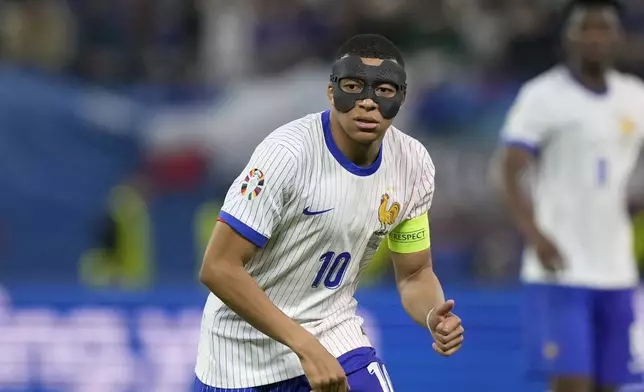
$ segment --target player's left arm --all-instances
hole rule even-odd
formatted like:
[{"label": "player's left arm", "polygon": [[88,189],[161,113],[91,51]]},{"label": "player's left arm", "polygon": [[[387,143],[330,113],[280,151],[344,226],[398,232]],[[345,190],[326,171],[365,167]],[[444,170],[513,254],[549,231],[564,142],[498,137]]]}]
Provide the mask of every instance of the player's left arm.
[{"label": "player's left arm", "polygon": [[430,247],[430,240],[428,218],[425,213],[422,216],[403,222],[389,235],[389,242],[398,290],[400,294],[403,306],[412,319],[422,326],[429,329],[434,339],[433,348],[437,353],[449,357],[461,348],[464,330],[460,318],[453,313],[454,304],[453,300],[446,301],[440,281],[433,271]]},{"label": "player's left arm", "polygon": [[412,207],[406,217],[389,235],[387,239],[394,267],[396,282],[403,306],[412,319],[422,326],[429,329],[434,340],[433,349],[441,355],[450,356],[460,349],[463,341],[463,329],[460,318],[453,313],[454,300],[446,301],[441,284],[433,269],[430,247],[430,231],[428,213],[432,202],[434,190],[434,166],[427,152],[423,147],[412,202]]}]

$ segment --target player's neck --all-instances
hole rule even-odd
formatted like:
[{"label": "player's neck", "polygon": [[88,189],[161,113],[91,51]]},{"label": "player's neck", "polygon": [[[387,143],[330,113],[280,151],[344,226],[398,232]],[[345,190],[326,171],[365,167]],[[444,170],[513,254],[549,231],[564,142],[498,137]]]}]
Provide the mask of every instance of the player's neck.
[{"label": "player's neck", "polygon": [[349,137],[343,129],[338,120],[332,115],[330,123],[331,127],[331,134],[335,143],[340,151],[345,157],[358,166],[365,167],[369,166],[375,162],[379,154],[382,140],[378,139],[372,143],[368,144],[359,143]]},{"label": "player's neck", "polygon": [[577,62],[569,62],[567,65],[573,77],[584,87],[592,92],[605,93],[608,89],[608,85],[606,76],[607,70],[605,67],[597,64],[590,64],[579,61]]}]

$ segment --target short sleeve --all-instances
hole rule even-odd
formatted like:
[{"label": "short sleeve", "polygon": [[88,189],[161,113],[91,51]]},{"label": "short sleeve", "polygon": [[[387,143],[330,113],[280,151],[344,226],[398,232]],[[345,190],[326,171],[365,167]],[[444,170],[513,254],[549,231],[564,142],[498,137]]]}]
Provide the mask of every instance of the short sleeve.
[{"label": "short sleeve", "polygon": [[408,220],[416,218],[428,212],[431,206],[433,199],[435,184],[435,167],[426,149],[422,146],[421,153],[420,164],[417,168],[411,198],[412,205],[404,220]]},{"label": "short sleeve", "polygon": [[291,195],[296,172],[295,155],[287,146],[275,141],[266,140],[257,147],[245,169],[233,182],[228,192],[218,220],[222,221],[230,226],[241,235],[260,248],[265,246],[283,216],[284,205]]},{"label": "short sleeve", "polygon": [[516,146],[524,148],[528,150],[536,156],[539,152],[540,148],[545,145],[551,125],[549,121],[553,114],[548,111],[548,106],[545,98],[533,85],[529,85],[522,88],[517,98],[511,108],[508,115],[503,129],[502,140],[505,145]]}]

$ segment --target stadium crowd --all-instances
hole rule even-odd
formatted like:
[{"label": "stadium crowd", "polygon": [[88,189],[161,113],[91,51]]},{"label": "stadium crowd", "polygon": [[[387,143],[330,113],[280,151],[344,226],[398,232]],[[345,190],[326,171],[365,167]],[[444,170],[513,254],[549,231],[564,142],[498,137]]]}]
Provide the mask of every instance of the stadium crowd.
[{"label": "stadium crowd", "polygon": [[[182,83],[206,80],[216,82],[258,74],[278,73],[304,62],[320,59],[326,60],[346,37],[363,32],[379,33],[391,38],[408,56],[412,54],[427,72],[442,81],[480,78],[510,81],[522,81],[535,75],[556,61],[557,14],[561,1],[553,0],[528,1],[498,0],[403,0],[394,2],[385,0],[248,0],[232,2],[220,0],[66,0],[8,0],[1,3],[1,52],[4,59],[34,66],[61,69],[99,83]],[[637,0],[627,0],[628,49],[624,51],[623,66],[641,75],[644,71],[644,3]]]}]

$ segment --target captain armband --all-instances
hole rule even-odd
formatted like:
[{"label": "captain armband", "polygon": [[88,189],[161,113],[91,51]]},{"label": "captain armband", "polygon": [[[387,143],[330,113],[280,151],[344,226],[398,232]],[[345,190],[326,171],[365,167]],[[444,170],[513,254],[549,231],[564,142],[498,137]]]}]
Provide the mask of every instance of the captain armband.
[{"label": "captain armband", "polygon": [[430,248],[430,232],[428,218],[426,214],[424,214],[415,218],[404,221],[395,228],[388,236],[388,241],[389,249],[394,252],[404,254],[419,252]]}]

